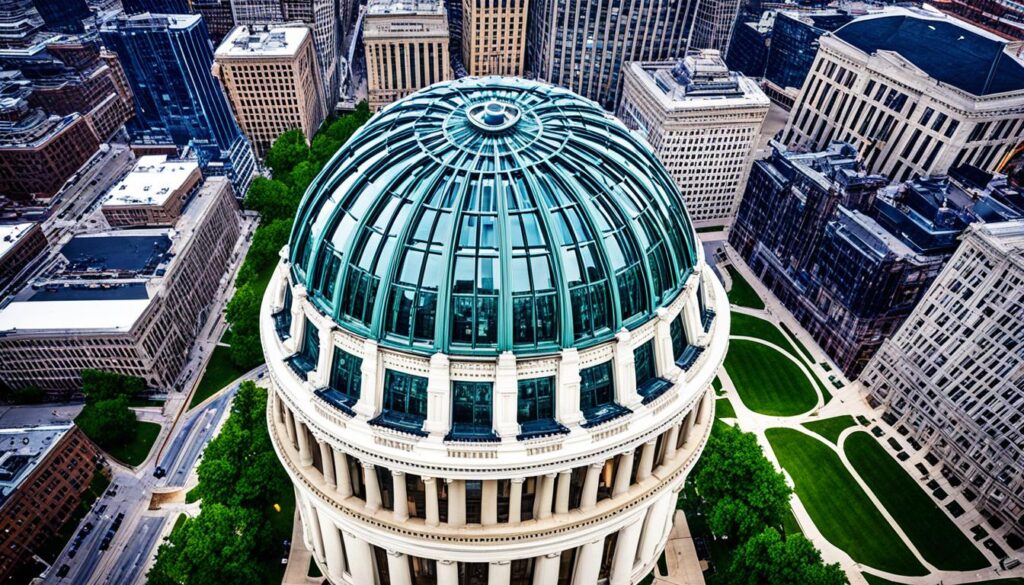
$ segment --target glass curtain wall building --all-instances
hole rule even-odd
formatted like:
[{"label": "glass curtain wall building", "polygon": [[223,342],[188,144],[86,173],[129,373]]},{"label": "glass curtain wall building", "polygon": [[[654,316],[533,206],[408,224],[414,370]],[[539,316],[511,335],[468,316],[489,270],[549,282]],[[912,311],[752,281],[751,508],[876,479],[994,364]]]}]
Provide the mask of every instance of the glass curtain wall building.
[{"label": "glass curtain wall building", "polygon": [[201,15],[146,14],[122,17],[103,25],[101,35],[105,46],[118,55],[134,95],[135,117],[127,124],[133,142],[176,145],[179,149],[189,146],[194,149],[207,172],[220,173],[220,169],[231,178],[237,196],[243,196],[253,173],[254,161],[251,147],[235,121],[226,97],[212,72],[213,52]]},{"label": "glass curtain wall building", "polygon": [[305,538],[325,576],[335,584],[393,583],[579,585],[635,583],[649,573],[668,536],[675,499],[710,430],[714,398],[708,388],[724,357],[728,334],[727,299],[705,263],[678,190],[655,156],[615,118],[566,89],[494,76],[437,84],[388,106],[357,133],[313,183],[300,207],[287,251],[270,284],[261,312],[262,338],[273,386],[268,415],[276,449],[297,488]]}]

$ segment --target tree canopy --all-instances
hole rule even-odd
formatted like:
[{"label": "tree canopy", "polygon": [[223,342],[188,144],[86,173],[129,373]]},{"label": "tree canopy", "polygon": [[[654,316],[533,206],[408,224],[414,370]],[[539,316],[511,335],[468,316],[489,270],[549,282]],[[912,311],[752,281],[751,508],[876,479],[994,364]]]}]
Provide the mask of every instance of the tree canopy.
[{"label": "tree canopy", "polygon": [[130,397],[145,391],[145,382],[142,378],[93,369],[86,369],[81,371],[82,385],[82,392],[86,395],[87,401],[95,401],[121,397]]},{"label": "tree canopy", "polygon": [[824,564],[819,552],[808,539],[799,534],[788,536],[784,539],[777,529],[768,527],[739,546],[734,552],[728,571],[727,583],[739,585],[760,585],[766,583],[785,583],[789,585],[844,585],[848,583],[844,572],[838,564]]}]

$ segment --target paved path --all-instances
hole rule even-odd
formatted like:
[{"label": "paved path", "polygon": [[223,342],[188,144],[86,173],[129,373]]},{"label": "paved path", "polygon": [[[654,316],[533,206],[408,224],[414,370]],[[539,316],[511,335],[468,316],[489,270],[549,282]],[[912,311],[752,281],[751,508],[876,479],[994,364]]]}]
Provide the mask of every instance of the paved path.
[{"label": "paved path", "polygon": [[[778,301],[760,282],[732,250],[726,247],[727,254],[737,270],[759,294],[766,304],[764,311],[732,306],[733,311],[760,317],[775,323],[784,322],[792,335],[779,328],[784,337],[797,339],[810,353],[815,363],[809,364],[802,357],[764,340],[741,337],[733,338],[757,341],[775,348],[798,364],[809,377],[819,397],[816,407],[801,415],[786,417],[767,416],[751,411],[741,400],[733,382],[723,367],[719,374],[725,396],[729,398],[736,412],[736,423],[745,431],[754,433],[769,459],[782,469],[765,436],[765,430],[771,428],[786,428],[800,432],[821,442],[837,453],[843,464],[915,557],[930,571],[924,577],[906,577],[872,569],[854,561],[848,554],[831,543],[820,532],[797,496],[793,495],[792,506],[794,515],[802,531],[821,551],[824,562],[841,564],[852,585],[866,585],[862,574],[865,570],[896,582],[917,585],[955,584],[1010,577],[1024,577],[1024,568],[1008,571],[999,571],[997,560],[985,547],[977,547],[992,564],[991,568],[980,571],[940,571],[926,561],[903,530],[885,508],[849,462],[843,448],[846,438],[855,432],[869,430],[859,424],[843,431],[836,446],[804,427],[802,423],[844,415],[866,418],[872,425],[881,427],[888,436],[896,435],[893,429],[880,420],[879,413],[872,409],[862,397],[860,384],[849,381],[834,367],[827,371],[821,364],[830,362],[814,341]],[[940,503],[939,508],[973,541],[969,528],[979,522],[979,515],[969,513],[954,519]],[[916,452],[909,448],[904,451],[913,455],[908,461],[900,462],[909,475],[921,482],[931,478],[923,477],[913,465],[924,458],[923,450]],[[817,384],[813,384],[814,376],[831,390],[830,375],[842,381],[844,386],[833,393],[833,398],[826,404]],[[883,439],[879,442],[897,462],[893,448]]]}]

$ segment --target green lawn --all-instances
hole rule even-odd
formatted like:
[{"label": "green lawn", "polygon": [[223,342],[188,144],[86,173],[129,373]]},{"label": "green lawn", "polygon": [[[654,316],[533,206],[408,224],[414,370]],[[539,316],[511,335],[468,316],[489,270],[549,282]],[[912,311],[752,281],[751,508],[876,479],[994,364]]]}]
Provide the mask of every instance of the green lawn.
[{"label": "green lawn", "polygon": [[780,321],[779,325],[784,332],[793,340],[803,358],[809,363],[813,364],[815,361],[810,353],[795,334],[785,323]]},{"label": "green lawn", "polygon": [[743,313],[731,311],[731,319],[730,336],[741,336],[757,338],[775,344],[795,357],[800,357],[789,340],[773,322]]},{"label": "green lawn", "polygon": [[726,398],[716,399],[715,405],[716,409],[716,418],[736,418],[737,416],[734,408],[729,399]]},{"label": "green lawn", "polygon": [[739,306],[760,310],[765,308],[764,303],[752,287],[739,273],[731,264],[727,269],[732,281],[731,287],[727,294],[731,304]]},{"label": "green lawn", "polygon": [[787,510],[783,520],[783,530],[786,536],[789,536],[797,534],[802,534],[802,531],[791,508]]},{"label": "green lawn", "polygon": [[984,556],[934,502],[912,477],[866,432],[858,432],[849,436],[844,443],[844,450],[854,468],[908,536],[925,559],[941,570],[966,571],[984,568],[990,564]]},{"label": "green lawn", "polygon": [[712,386],[717,396],[722,394],[723,389],[722,384],[720,379],[716,376],[712,382]]},{"label": "green lawn", "polygon": [[231,359],[229,348],[222,346],[216,346],[213,351],[203,375],[193,395],[189,405],[190,409],[201,403],[214,394],[248,371],[239,369]]},{"label": "green lawn", "polygon": [[810,411],[817,403],[817,394],[802,369],[775,349],[753,341],[732,340],[725,362],[725,367],[737,390],[743,403],[752,410],[762,414],[776,416],[791,416]]},{"label": "green lawn", "polygon": [[838,438],[845,429],[856,425],[856,422],[850,414],[841,416],[804,423],[803,426],[809,430],[825,438],[834,444],[838,445]]},{"label": "green lawn", "polygon": [[159,424],[150,422],[136,421],[135,428],[131,439],[123,444],[103,446],[105,450],[113,457],[130,466],[136,466],[145,461],[161,429]]},{"label": "green lawn", "polygon": [[817,527],[826,539],[848,553],[855,561],[877,569],[897,574],[917,576],[927,574],[927,570],[919,563],[857,483],[833,450],[823,442],[791,429],[774,428],[766,430],[766,437],[781,464],[795,483],[795,491]]}]

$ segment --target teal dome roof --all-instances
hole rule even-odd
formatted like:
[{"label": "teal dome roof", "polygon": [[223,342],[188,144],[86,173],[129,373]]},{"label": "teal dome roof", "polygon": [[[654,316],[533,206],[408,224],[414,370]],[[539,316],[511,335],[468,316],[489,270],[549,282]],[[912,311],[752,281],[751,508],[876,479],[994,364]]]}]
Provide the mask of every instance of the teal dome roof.
[{"label": "teal dome roof", "polygon": [[469,78],[435,85],[387,106],[354,135],[313,182],[300,205],[290,244],[293,278],[306,286],[312,303],[346,329],[392,347],[425,353],[492,354],[507,350],[522,354],[554,352],[563,347],[583,347],[611,339],[620,328],[639,326],[676,297],[696,262],[695,236],[678,189],[657,158],[617,120],[594,103],[566,90],[518,78]]}]

